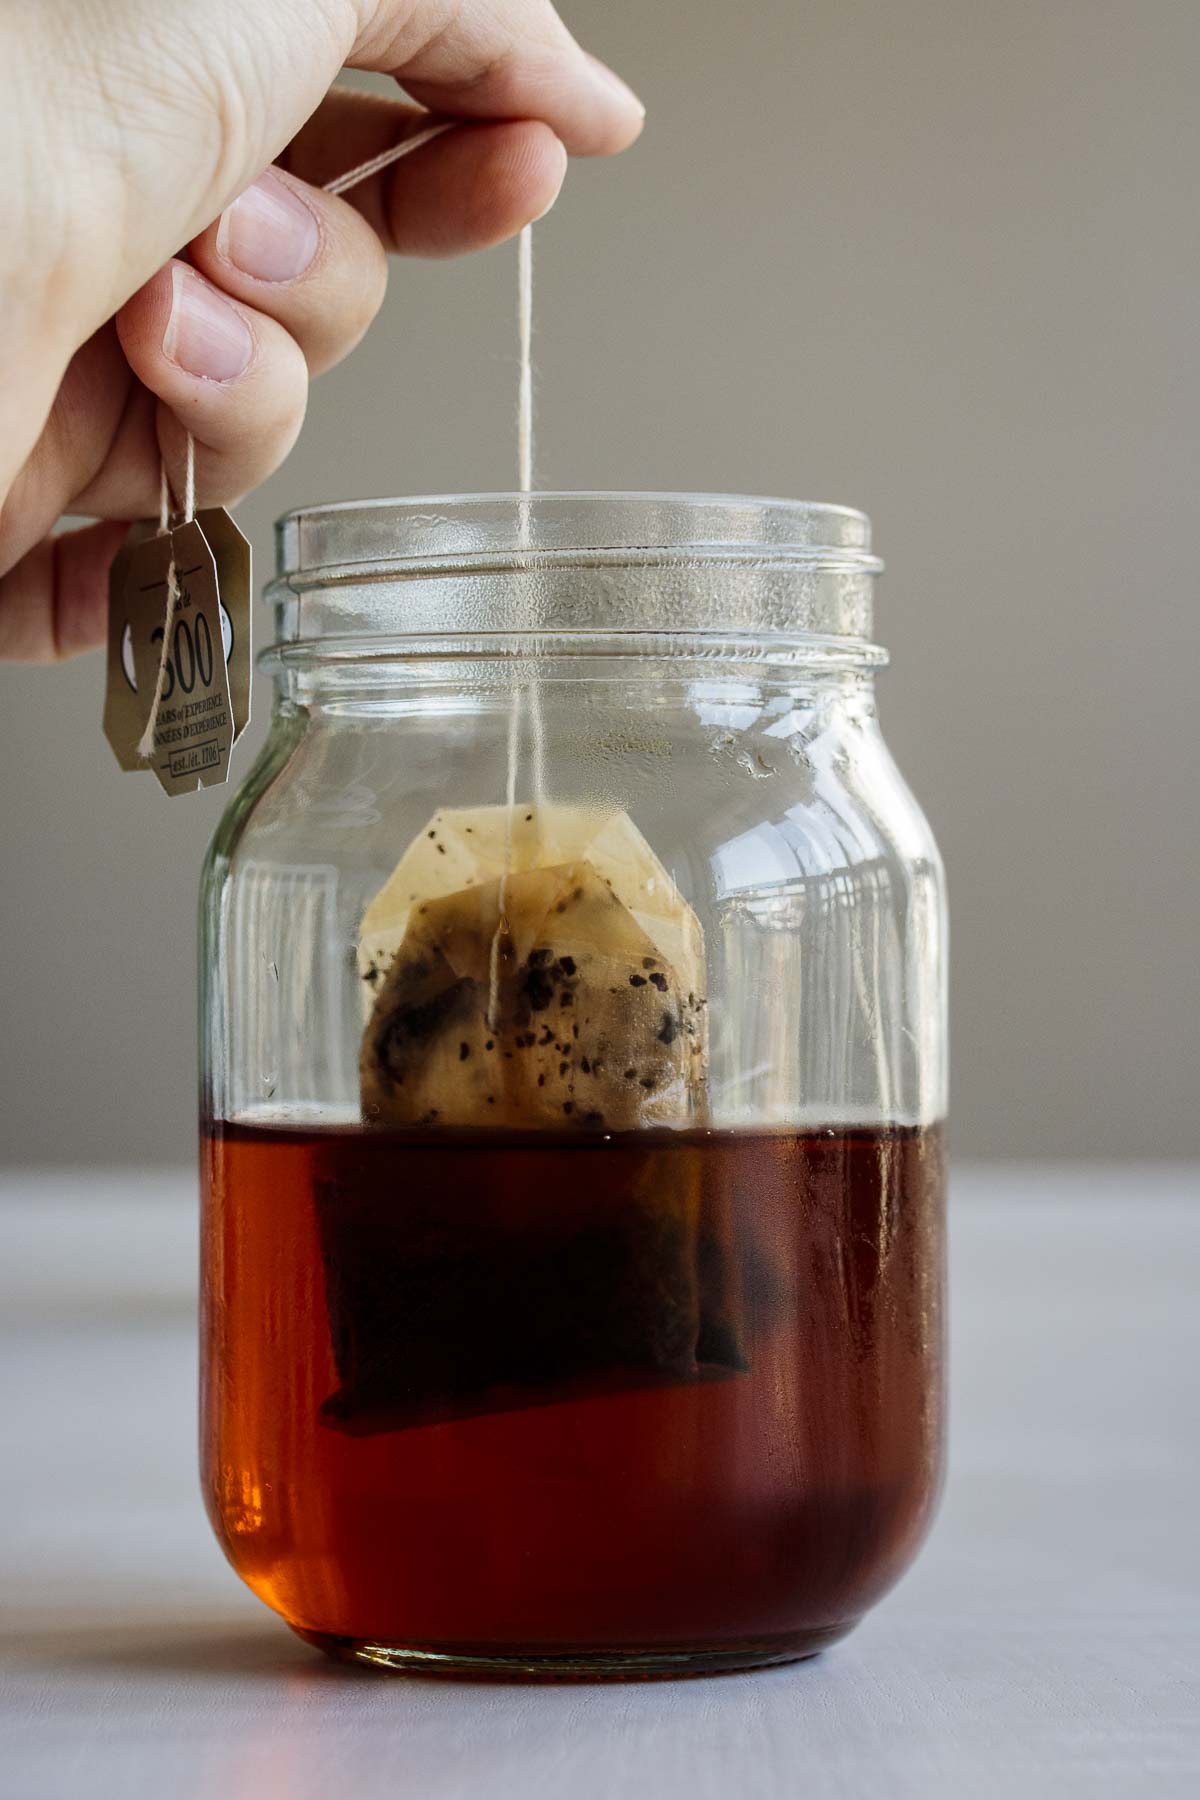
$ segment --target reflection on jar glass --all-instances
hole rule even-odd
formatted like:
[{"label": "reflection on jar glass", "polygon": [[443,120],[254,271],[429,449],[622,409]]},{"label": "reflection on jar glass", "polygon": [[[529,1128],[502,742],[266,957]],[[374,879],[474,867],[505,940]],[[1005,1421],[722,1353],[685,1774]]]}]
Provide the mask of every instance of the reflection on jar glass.
[{"label": "reflection on jar glass", "polygon": [[908,1565],[931,1519],[941,1468],[945,923],[942,872],[930,831],[885,748],[875,716],[871,533],[861,513],[790,502],[654,495],[545,495],[376,503],[312,509],[281,524],[272,736],[217,832],[203,898],[203,1453],[209,1515],[234,1568],[300,1634],[334,1654],[398,1668],[615,1675],[742,1667],[809,1654],[842,1636]]}]

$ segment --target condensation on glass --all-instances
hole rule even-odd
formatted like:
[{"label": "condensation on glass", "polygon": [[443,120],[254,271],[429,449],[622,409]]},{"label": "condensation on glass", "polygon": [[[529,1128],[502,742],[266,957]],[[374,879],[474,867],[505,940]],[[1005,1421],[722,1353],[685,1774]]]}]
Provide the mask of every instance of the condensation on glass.
[{"label": "condensation on glass", "polygon": [[238,1574],[301,1635],[335,1655],[401,1669],[630,1676],[741,1667],[810,1654],[841,1637],[911,1561],[937,1501],[943,1428],[943,1125],[945,1109],[945,913],[941,865],[928,827],[884,745],[875,714],[871,528],[862,514],[836,507],[725,497],[563,494],[387,501],[310,509],[280,524],[272,734],[215,837],[203,889],[203,1480],[212,1523]]}]

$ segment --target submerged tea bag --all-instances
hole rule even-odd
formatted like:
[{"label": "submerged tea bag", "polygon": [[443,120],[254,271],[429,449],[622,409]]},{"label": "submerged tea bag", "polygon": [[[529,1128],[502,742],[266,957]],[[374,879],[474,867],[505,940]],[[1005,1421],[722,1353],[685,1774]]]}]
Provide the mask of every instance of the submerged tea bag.
[{"label": "submerged tea bag", "polygon": [[703,940],[699,922],[627,814],[558,806],[518,808],[510,822],[505,807],[447,810],[437,814],[414,842],[364,917],[358,960],[373,1004],[364,1034],[360,1068],[363,1111],[368,1123],[542,1127],[568,1124],[613,1130],[702,1118],[706,1060]]},{"label": "submerged tea bag", "polygon": [[316,1185],[332,1349],[339,1385],[320,1408],[324,1423],[353,1437],[654,1388],[729,1378],[744,1370],[743,1273],[736,1197],[701,1143],[688,1134],[630,1132],[612,1138],[556,1135],[541,1147],[537,1133],[457,1135],[437,1130],[413,1133],[398,1157],[390,1134],[361,1133],[348,1156],[345,1142]]},{"label": "submerged tea bag", "polygon": [[707,1173],[703,1134],[647,1129],[704,1122],[706,1074],[704,946],[699,921],[627,814],[577,807],[445,809],[428,821],[364,916],[358,959],[368,1005],[359,1063],[364,1123],[412,1129],[399,1148],[391,1132],[364,1132],[357,1155],[362,1166],[317,1185],[332,1346],[340,1385],[321,1408],[326,1423],[355,1436],[653,1386],[728,1377],[744,1370],[740,1258],[733,1228],[733,1196]]}]

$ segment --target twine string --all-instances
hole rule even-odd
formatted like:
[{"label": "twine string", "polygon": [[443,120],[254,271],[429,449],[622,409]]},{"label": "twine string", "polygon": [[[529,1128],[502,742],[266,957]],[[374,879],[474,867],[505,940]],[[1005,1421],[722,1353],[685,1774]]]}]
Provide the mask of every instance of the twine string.
[{"label": "twine string", "polygon": [[[518,487],[522,496],[531,494],[533,479],[533,404],[532,349],[533,291],[532,226],[525,226],[518,239],[517,317],[519,366],[518,377],[517,426]],[[324,192],[341,196],[453,128],[456,121],[439,121],[422,129],[325,184]],[[173,554],[167,573],[167,601],[159,669],[146,724],[137,753],[147,761],[153,754],[155,733],[170,656],[170,643],[179,597]],[[514,812],[524,688],[516,684],[510,710],[507,753],[508,866],[512,859],[512,818]],[[544,800],[544,737],[539,690],[534,682],[528,690],[533,746],[533,785],[536,801]],[[186,436],[182,521],[189,524],[195,516],[195,439],[190,431]],[[170,531],[173,493],[165,456],[160,457],[160,536]],[[531,545],[529,507],[518,505],[518,548]],[[497,991],[500,932],[498,928],[492,948],[492,1004],[489,1010],[494,1012]],[[501,929],[503,925],[505,877],[501,878]]]},{"label": "twine string", "polygon": [[[503,940],[508,936],[507,903],[508,884],[514,861],[514,831],[523,716],[528,712],[532,741],[532,783],[535,834],[542,828],[537,809],[544,801],[543,738],[540,694],[535,680],[526,687],[518,673],[510,692],[506,752],[505,821],[505,856],[498,890],[498,915],[489,957],[489,1029],[499,1029],[500,958]],[[532,490],[533,450],[532,317],[533,293],[532,226],[524,226],[518,238],[517,286],[518,383],[517,402],[517,467],[519,496],[517,507],[517,549],[522,552],[532,547],[531,522],[528,498]]]},{"label": "twine string", "polygon": [[[452,128],[453,121],[441,121],[427,127],[325,184],[325,190],[334,196],[340,195],[403,158]],[[167,599],[159,668],[145,728],[137,747],[137,754],[145,761],[153,755],[155,734],[170,657],[170,644],[179,597],[173,553],[167,572]],[[186,433],[185,465],[182,523],[190,523],[195,517],[195,476],[196,448],[193,433]],[[160,498],[159,535],[166,535],[170,529],[173,495],[165,455],[160,453]]]},{"label": "twine string", "polygon": [[[144,761],[149,761],[154,754],[156,730],[170,658],[170,647],[179,600],[179,592],[172,537],[172,545],[166,577],[167,600],[164,618],[162,643],[155,685],[145,727],[137,745],[137,754]],[[188,432],[186,440],[183,513],[185,523],[191,523],[195,514],[195,443],[192,434]],[[171,487],[164,457],[160,461],[160,503],[159,536],[168,535],[170,528],[171,502]]]},{"label": "twine string", "polygon": [[425,128],[325,184],[324,190],[332,195],[338,196],[420,148],[454,127],[455,121],[441,121]]}]

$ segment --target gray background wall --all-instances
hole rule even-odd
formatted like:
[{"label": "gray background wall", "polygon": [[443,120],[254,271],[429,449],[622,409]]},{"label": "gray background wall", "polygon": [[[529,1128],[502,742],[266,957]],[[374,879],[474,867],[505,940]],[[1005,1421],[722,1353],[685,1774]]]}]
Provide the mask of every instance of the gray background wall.
[{"label": "gray background wall", "polygon": [[[563,11],[588,44],[628,75],[650,107],[647,135],[619,164],[574,166],[557,209],[537,232],[539,463],[543,486],[719,488],[848,501],[870,511],[890,572],[880,596],[879,632],[895,654],[880,695],[887,734],[939,831],[950,869],[954,929],[954,1145],[971,1155],[1177,1156],[1200,1150],[1197,916],[1197,401],[1200,394],[1200,5],[1187,0],[747,0],[567,0]],[[2,1156],[9,1161],[184,1161],[194,1145],[192,920],[198,864],[225,796],[167,803],[148,778],[121,777],[99,732],[102,669],[93,658],[61,670],[0,669]],[[386,313],[359,354],[315,389],[305,438],[285,468],[240,510],[266,568],[273,515],[314,498],[512,486],[514,253],[505,248],[467,264],[397,265]]]}]

